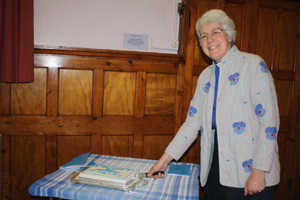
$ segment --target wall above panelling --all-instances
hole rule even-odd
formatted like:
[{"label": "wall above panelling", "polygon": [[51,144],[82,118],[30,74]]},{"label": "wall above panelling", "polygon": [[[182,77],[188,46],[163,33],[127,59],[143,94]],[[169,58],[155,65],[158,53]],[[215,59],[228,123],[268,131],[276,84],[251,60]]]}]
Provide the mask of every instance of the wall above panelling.
[{"label": "wall above panelling", "polygon": [[[86,48],[101,49],[135,51],[151,52],[177,54],[178,45],[179,16],[177,12],[177,5],[181,0],[92,0],[34,0],[34,45],[58,46]],[[126,34],[132,35],[131,42],[135,39],[133,36],[140,36],[146,44],[140,48],[142,46],[124,46],[124,41],[128,41]]]}]

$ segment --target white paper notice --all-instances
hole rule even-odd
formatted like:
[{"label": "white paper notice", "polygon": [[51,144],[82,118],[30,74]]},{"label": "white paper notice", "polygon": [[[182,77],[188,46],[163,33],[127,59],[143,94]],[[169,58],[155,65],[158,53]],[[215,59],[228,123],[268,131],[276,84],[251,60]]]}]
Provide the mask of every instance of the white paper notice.
[{"label": "white paper notice", "polygon": [[123,45],[124,49],[131,49],[144,50],[148,50],[148,41],[149,35],[141,34],[124,33],[124,41]]}]

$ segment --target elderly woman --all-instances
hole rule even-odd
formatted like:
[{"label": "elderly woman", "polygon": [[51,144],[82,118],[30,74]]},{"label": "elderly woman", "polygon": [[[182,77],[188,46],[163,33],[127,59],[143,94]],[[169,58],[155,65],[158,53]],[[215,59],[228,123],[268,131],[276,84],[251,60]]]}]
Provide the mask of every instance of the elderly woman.
[{"label": "elderly woman", "polygon": [[197,137],[199,129],[201,132],[201,171],[200,175],[201,185],[206,186],[205,199],[275,199],[276,187],[280,178],[280,168],[278,152],[277,135],[279,127],[279,115],[275,88],[271,74],[262,58],[256,55],[242,52],[234,45],[236,38],[235,24],[223,11],[214,9],[207,12],[197,21],[196,28],[202,50],[213,62],[200,74],[194,96],[191,101],[189,110],[186,120],[159,160],[152,167],[149,171],[149,176],[156,178],[163,177],[162,173],[151,175],[157,171],[164,171],[173,159],[178,160]]}]

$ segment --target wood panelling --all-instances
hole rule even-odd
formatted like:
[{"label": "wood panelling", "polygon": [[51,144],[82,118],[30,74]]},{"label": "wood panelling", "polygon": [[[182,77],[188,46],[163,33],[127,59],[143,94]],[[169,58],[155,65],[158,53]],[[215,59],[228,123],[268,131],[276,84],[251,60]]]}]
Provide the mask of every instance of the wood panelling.
[{"label": "wood panelling", "polygon": [[269,30],[275,30],[275,28],[276,10],[271,8],[265,7],[263,7],[259,9],[259,20],[258,31],[262,34],[258,34],[257,37],[256,46],[256,50],[257,54],[261,56],[265,61],[268,67],[272,70],[273,68],[273,62],[272,64],[274,53],[274,42],[275,32]]},{"label": "wood panelling", "polygon": [[[288,194],[292,194],[289,182],[291,178],[293,169],[292,163],[295,146],[294,140],[295,136],[295,129],[297,122],[297,114],[296,109],[299,105],[299,78],[297,78],[296,73],[299,73],[300,67],[296,60],[299,47],[299,20],[299,14],[300,8],[299,4],[293,8],[286,6],[290,3],[282,4],[275,2],[260,1],[253,7],[253,12],[254,20],[253,21],[254,39],[257,38],[257,42],[252,44],[252,49],[256,49],[253,52],[263,57],[272,72],[274,79],[277,93],[280,116],[280,128],[278,136],[279,151],[281,167],[281,181],[278,186],[277,193],[278,199],[283,199],[288,197]],[[254,16],[258,11],[259,16]],[[297,7],[297,11],[293,10]],[[256,26],[259,29],[256,31]]]},{"label": "wood panelling", "polygon": [[11,150],[10,162],[11,176],[11,187],[14,188],[14,192],[10,194],[12,195],[10,199],[16,200],[23,199],[29,199],[30,195],[28,194],[28,190],[29,186],[37,180],[45,176],[46,161],[45,150],[46,152],[45,146],[46,140],[44,136],[10,136]]},{"label": "wood panelling", "polygon": [[10,103],[11,86],[10,84],[2,83],[0,83],[0,104],[1,102],[0,110],[1,116],[8,116],[10,114],[11,102]]},{"label": "wood panelling", "polygon": [[279,108],[280,116],[286,116],[286,117],[290,116],[291,106],[291,100],[292,96],[291,96],[293,89],[293,83],[292,81],[278,80],[277,85],[277,92],[278,104]]},{"label": "wood panelling", "polygon": [[112,72],[106,71],[104,77],[104,92],[103,115],[134,115],[135,96],[136,88],[136,73],[130,72]]},{"label": "wood panelling", "polygon": [[104,76],[104,72],[105,71],[96,69],[95,71],[94,69],[94,73],[93,90],[93,105],[92,109],[93,115],[94,118],[101,117],[103,114],[103,98],[104,82],[103,84]]},{"label": "wood panelling", "polygon": [[56,160],[57,156],[57,136],[55,135],[47,135],[46,138],[46,173],[48,174],[56,170],[57,168],[57,164]]},{"label": "wood panelling", "polygon": [[136,134],[155,134],[153,133],[162,134],[174,134],[174,116],[146,116],[142,118],[136,118],[132,116],[104,116],[101,118],[84,117],[74,116],[51,118],[53,117],[18,116],[12,117],[0,117],[1,129],[1,133],[5,131],[5,135],[14,135],[18,133],[29,135],[71,135],[75,133],[78,135],[86,135],[87,133],[102,134],[115,134],[115,133],[123,135]]},{"label": "wood panelling", "polygon": [[239,48],[241,49],[241,46],[243,34],[243,29],[245,25],[245,3],[236,3],[228,2],[225,7],[225,11],[230,18],[234,21],[237,34],[235,45]]},{"label": "wood panelling", "polygon": [[[296,66],[295,75],[295,79],[294,84],[293,82],[295,88],[294,90],[296,94],[294,96],[293,94],[292,105],[292,109],[291,116],[293,116],[292,119],[296,125],[295,128],[295,136],[292,141],[293,141],[295,145],[291,147],[293,147],[294,148],[293,157],[292,156],[293,162],[291,167],[293,169],[289,178],[291,184],[290,185],[290,193],[291,199],[295,199],[299,197],[300,187],[300,167],[299,169],[300,163],[300,120],[299,103],[300,105],[299,96],[299,92],[297,96],[297,91],[299,91],[300,83],[300,72],[299,68],[300,56],[300,41],[298,36],[296,43],[295,55],[295,68]],[[297,34],[299,37],[300,33],[300,15],[299,13],[298,20],[298,27]],[[296,105],[298,101],[298,109],[296,109]]]},{"label": "wood panelling", "polygon": [[58,76],[59,76],[58,72],[58,68],[48,68],[48,74],[47,81],[48,79],[47,86],[47,116],[56,117],[58,114],[58,83]]},{"label": "wood panelling", "polygon": [[[1,199],[8,199],[10,195],[11,191],[11,170],[10,166],[11,166],[10,162],[11,158],[10,150],[11,150],[10,136],[4,135],[2,135],[2,161],[1,166],[2,170],[2,174],[1,179],[2,177],[1,184],[2,184],[1,189]],[[17,188],[13,188],[14,192],[16,189]]]},{"label": "wood panelling", "polygon": [[135,108],[135,116],[139,118],[143,117],[145,113],[145,108],[146,90],[146,76],[147,76],[146,72],[138,72],[137,75],[136,91]]},{"label": "wood panelling", "polygon": [[[177,74],[177,65],[173,64],[178,62],[178,58],[170,55],[170,58],[163,60],[155,60],[156,53],[153,57],[149,56],[149,60],[131,59],[104,58],[100,58],[96,56],[92,57],[93,53],[88,56],[81,56],[87,53],[81,54],[81,51],[76,51],[80,56],[76,56],[74,52],[68,51],[63,51],[62,53],[66,54],[70,53],[71,55],[58,55],[59,50],[57,51],[52,50],[52,54],[47,50],[43,54],[41,49],[39,52],[41,53],[36,53],[34,57],[35,61],[35,66],[44,67],[48,67],[72,69],[87,70],[101,69],[107,71],[120,71],[131,72],[142,71],[158,73],[170,73]],[[173,57],[173,61],[168,60]]]},{"label": "wood panelling", "polygon": [[92,115],[92,91],[93,75],[93,71],[89,70],[71,70],[61,69],[59,75],[59,115]]},{"label": "wood panelling", "polygon": [[34,73],[34,77],[35,81],[33,83],[21,84],[12,84],[11,87],[12,87],[11,92],[11,115],[25,114],[29,114],[33,115],[36,114],[41,115],[45,115],[46,113],[46,91],[47,71],[44,67],[44,69],[39,68],[35,68]]},{"label": "wood panelling", "polygon": [[91,151],[91,136],[75,136],[69,135],[71,136],[57,136],[57,168],[70,161],[75,157],[81,155],[82,153],[86,153]]},{"label": "wood panelling", "polygon": [[101,144],[102,150],[102,154],[105,155],[110,155],[128,157],[132,157],[133,147],[133,136],[102,136],[102,146]]},{"label": "wood panelling", "polygon": [[[54,54],[57,55],[68,55],[68,57],[75,55],[75,58],[78,54],[84,57],[92,57],[105,58],[104,60],[113,58],[111,59],[125,60],[129,63],[133,64],[133,61],[140,60],[140,61],[147,60],[151,60],[157,62],[172,62],[170,63],[179,62],[183,62],[184,58],[179,54],[173,54],[153,53],[149,53],[133,51],[119,51],[103,49],[78,48],[58,46],[35,45],[35,54],[45,54],[47,55],[42,57],[45,59],[38,58],[35,62],[37,66],[43,65],[47,62],[49,67],[59,67],[62,58],[61,56],[57,57],[56,56],[52,57],[47,57]],[[187,24],[186,22],[183,23]]]},{"label": "wood panelling", "polygon": [[281,15],[283,23],[282,22],[281,36],[280,41],[277,42],[280,44],[280,49],[279,53],[280,55],[278,65],[278,70],[287,71],[294,71],[296,66],[295,65],[295,60],[296,56],[295,54],[296,50],[296,46],[297,36],[300,37],[297,33],[299,16],[299,12],[291,11],[286,11],[284,10]]},{"label": "wood panelling", "polygon": [[165,74],[160,74],[148,73],[147,75],[146,92],[146,103],[145,114],[148,115],[173,115],[174,113],[175,97],[176,80],[176,76],[175,75]]},{"label": "wood panelling", "polygon": [[183,113],[183,108],[182,110],[184,98],[184,66],[183,64],[179,64],[177,77],[176,90],[175,107],[175,127],[174,132],[176,133],[179,129],[182,123]]},{"label": "wood panelling", "polygon": [[164,152],[165,149],[171,141],[173,137],[173,135],[164,135],[166,136],[158,135],[146,135],[145,137],[144,135],[143,146],[143,158],[152,159],[156,159],[160,157]]}]

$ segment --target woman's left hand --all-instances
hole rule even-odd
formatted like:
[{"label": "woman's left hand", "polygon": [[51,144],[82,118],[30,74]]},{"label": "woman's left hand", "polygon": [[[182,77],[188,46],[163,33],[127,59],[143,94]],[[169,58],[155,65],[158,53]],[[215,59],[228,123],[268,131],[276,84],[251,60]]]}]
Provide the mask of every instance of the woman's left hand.
[{"label": "woman's left hand", "polygon": [[244,193],[245,197],[248,194],[252,195],[258,192],[260,192],[265,189],[266,184],[265,179],[265,172],[261,170],[256,169],[252,169],[252,171],[246,183]]}]

